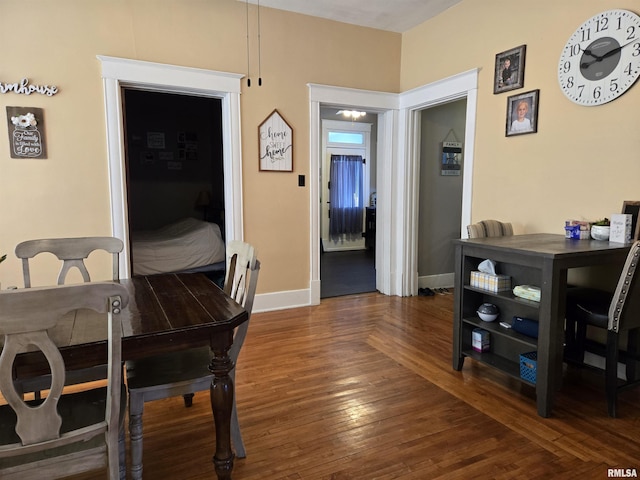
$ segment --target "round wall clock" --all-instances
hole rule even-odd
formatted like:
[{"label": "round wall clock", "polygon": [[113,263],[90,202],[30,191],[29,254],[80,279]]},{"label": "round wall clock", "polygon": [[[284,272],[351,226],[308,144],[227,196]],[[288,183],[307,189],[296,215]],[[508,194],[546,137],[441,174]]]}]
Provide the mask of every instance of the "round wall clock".
[{"label": "round wall clock", "polygon": [[558,77],[561,89],[571,101],[584,106],[598,106],[616,99],[629,89],[640,75],[640,16],[630,11],[617,9],[602,12],[585,21],[571,36],[563,49],[558,66]]}]

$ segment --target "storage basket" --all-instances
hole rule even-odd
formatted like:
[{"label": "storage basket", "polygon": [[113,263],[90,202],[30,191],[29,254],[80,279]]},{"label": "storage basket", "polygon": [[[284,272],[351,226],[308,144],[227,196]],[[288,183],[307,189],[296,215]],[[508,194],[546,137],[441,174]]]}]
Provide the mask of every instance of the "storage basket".
[{"label": "storage basket", "polygon": [[520,374],[521,378],[525,380],[534,384],[536,383],[537,359],[537,352],[528,352],[520,355]]}]

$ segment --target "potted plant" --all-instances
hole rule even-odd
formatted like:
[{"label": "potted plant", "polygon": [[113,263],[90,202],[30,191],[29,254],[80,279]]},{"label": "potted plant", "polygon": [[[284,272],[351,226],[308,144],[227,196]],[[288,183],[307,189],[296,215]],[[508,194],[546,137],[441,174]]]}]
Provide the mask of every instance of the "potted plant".
[{"label": "potted plant", "polygon": [[608,218],[605,218],[596,222],[591,225],[591,235],[593,239],[598,240],[608,240],[610,233],[610,222]]}]

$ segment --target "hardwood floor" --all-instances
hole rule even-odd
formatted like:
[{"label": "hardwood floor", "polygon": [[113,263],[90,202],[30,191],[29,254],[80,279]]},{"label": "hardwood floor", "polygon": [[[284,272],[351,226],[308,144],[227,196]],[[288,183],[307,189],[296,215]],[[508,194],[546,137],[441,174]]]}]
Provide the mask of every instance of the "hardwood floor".
[{"label": "hardwood floor", "polygon": [[[461,373],[451,369],[452,295],[400,298],[371,293],[323,300],[320,306],[254,314],[237,372],[237,405],[248,457],[236,459],[233,480],[474,479],[605,479],[609,468],[640,468],[640,389],[621,393],[618,420],[607,417],[601,378],[581,369],[566,369],[563,389],[559,392],[552,419],[537,416],[534,390],[468,358]],[[147,479],[180,480],[213,479],[213,431],[208,393],[196,394],[193,407],[186,410],[180,397],[146,404],[144,418],[144,472]],[[89,480],[97,475],[73,478]]]}]

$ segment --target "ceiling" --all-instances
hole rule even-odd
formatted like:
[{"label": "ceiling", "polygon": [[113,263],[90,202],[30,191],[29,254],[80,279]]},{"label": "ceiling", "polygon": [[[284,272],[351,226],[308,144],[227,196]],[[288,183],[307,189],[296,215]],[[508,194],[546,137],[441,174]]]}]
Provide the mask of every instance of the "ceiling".
[{"label": "ceiling", "polygon": [[439,14],[462,0],[236,0],[266,7],[319,17],[346,23],[399,33],[404,32]]}]

